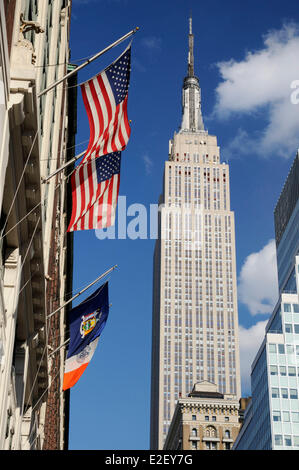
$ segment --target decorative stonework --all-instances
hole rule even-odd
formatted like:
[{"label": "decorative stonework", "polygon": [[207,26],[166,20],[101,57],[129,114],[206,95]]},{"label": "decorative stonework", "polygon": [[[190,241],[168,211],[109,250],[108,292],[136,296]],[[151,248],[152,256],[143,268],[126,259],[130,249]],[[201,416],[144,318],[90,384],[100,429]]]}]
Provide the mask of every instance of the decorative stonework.
[{"label": "decorative stonework", "polygon": [[24,34],[30,31],[34,31],[36,34],[44,32],[44,29],[37,22],[24,20],[23,12],[20,17],[20,27],[18,41],[15,48],[14,46],[13,62],[18,65],[30,65],[28,64],[34,65],[36,61],[36,57],[33,45],[29,40],[25,39]]}]

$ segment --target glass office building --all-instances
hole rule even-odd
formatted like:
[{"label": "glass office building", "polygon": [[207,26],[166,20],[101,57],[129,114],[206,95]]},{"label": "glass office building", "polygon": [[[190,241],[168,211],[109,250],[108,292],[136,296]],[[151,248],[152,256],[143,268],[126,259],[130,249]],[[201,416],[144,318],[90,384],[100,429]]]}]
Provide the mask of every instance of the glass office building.
[{"label": "glass office building", "polygon": [[278,450],[299,450],[299,402],[298,398],[299,388],[299,243],[299,151],[298,151],[275,209],[275,226],[279,289],[279,300],[266,326],[265,337],[252,365],[251,381],[252,399],[245,413],[243,426],[233,448],[235,450],[265,450],[269,449]]}]

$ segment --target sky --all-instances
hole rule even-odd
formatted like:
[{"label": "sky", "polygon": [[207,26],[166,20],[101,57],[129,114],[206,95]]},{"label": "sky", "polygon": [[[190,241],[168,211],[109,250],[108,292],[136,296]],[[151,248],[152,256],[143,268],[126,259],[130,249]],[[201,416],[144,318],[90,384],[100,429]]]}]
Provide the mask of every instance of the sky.
[{"label": "sky", "polygon": [[[120,239],[116,220],[115,238],[93,230],[75,233],[73,285],[74,293],[113,266],[118,266],[109,277],[109,295],[111,306],[109,318],[94,356],[80,380],[71,390],[69,449],[141,450],[149,448],[153,252],[155,241],[149,234],[150,206],[157,204],[162,190],[164,163],[168,158],[168,143],[180,126],[182,83],[187,71],[188,33],[188,19],[191,10],[193,19],[195,72],[200,80],[204,124],[209,133],[217,136],[221,159],[230,165],[231,209],[235,215],[240,351],[243,396],[250,396],[250,367],[263,338],[265,325],[278,298],[274,224],[273,212],[299,145],[299,8],[296,0],[253,0],[249,2],[214,0],[207,2],[197,0],[73,0],[70,39],[72,64],[81,64],[83,59],[101,50],[136,27],[141,28],[134,36],[132,46],[132,66],[128,105],[131,134],[126,150],[122,154],[120,196],[127,209],[127,225],[132,236]],[[79,84],[100,72],[119,56],[128,44],[127,40],[81,71],[78,78]],[[89,138],[89,127],[79,88],[78,90],[78,130],[76,138],[76,155],[86,149]],[[149,224],[141,230],[136,218],[142,206],[146,208]],[[74,301],[74,306],[83,300],[83,295]]]}]

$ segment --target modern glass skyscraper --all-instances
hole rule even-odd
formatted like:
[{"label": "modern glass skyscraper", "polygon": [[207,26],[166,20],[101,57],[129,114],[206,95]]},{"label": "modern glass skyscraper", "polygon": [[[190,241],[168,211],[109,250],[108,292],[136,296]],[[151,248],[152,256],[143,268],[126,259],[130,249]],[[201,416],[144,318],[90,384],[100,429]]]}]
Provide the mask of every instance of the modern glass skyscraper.
[{"label": "modern glass skyscraper", "polygon": [[266,327],[264,339],[252,365],[251,379],[252,399],[250,404],[245,413],[244,424],[234,445],[236,450],[274,450],[299,449],[299,302],[299,151],[298,151],[287,178],[274,212],[279,290],[279,298]]},{"label": "modern glass skyscraper", "polygon": [[220,154],[216,136],[210,135],[204,128],[201,107],[201,92],[198,78],[194,75],[194,66],[192,22],[190,18],[189,36],[188,73],[183,82],[182,103],[182,119],[180,131],[175,134],[169,145],[169,158],[165,163],[163,193],[160,199],[159,224],[159,236],[155,246],[154,268],[152,354],[151,429],[151,449],[162,449],[178,398],[187,396],[196,382],[206,380],[217,385],[219,392],[240,396],[240,383],[236,278],[234,213],[230,209],[229,166],[220,162]]}]

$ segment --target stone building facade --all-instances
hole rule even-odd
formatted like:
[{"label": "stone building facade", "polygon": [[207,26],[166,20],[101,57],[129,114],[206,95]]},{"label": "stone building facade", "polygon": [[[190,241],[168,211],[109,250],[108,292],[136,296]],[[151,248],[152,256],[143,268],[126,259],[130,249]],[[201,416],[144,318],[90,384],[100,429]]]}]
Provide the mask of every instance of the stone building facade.
[{"label": "stone building facade", "polygon": [[66,232],[69,209],[68,198],[67,175],[64,171],[44,185],[42,180],[72,156],[68,148],[73,143],[75,128],[72,106],[76,106],[75,101],[69,101],[69,92],[66,82],[41,97],[39,92],[67,73],[69,58],[69,43],[71,0],[38,1],[34,0],[4,0],[0,5],[0,104],[1,108],[0,127],[0,307],[0,449],[15,450],[38,449],[66,449],[68,444],[68,417],[69,395],[62,392],[61,384],[64,366],[65,347],[54,354],[55,348],[64,342],[67,337],[66,320],[67,311],[63,309],[49,321],[48,317],[57,305],[61,306],[71,291],[72,238]]},{"label": "stone building facade", "polygon": [[230,450],[234,442],[238,435],[241,425],[239,415],[240,405],[238,400],[233,395],[225,395],[218,392],[215,384],[205,381],[195,384],[192,391],[188,397],[179,399],[176,406],[173,418],[164,446],[164,450]]}]

